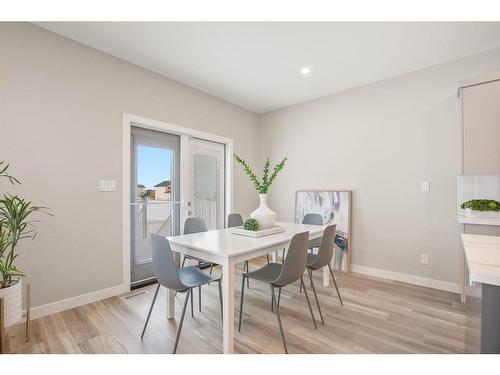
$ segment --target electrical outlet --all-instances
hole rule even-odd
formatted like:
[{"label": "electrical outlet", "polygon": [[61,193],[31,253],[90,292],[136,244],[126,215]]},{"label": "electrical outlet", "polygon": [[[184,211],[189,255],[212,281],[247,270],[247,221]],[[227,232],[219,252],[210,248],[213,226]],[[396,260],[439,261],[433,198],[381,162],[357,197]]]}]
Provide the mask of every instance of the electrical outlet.
[{"label": "electrical outlet", "polygon": [[421,191],[424,192],[430,192],[430,182],[428,181],[422,181],[421,184]]},{"label": "electrical outlet", "polygon": [[420,254],[420,263],[423,264],[428,265],[429,263],[429,255],[427,254],[422,254],[424,253]]}]

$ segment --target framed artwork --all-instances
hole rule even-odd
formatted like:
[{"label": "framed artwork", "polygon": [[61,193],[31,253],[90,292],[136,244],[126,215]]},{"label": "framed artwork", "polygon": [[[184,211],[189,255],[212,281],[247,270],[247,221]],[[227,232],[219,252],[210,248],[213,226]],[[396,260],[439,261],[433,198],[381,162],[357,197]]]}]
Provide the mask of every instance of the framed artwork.
[{"label": "framed artwork", "polygon": [[350,267],[352,250],[351,245],[351,201],[352,191],[337,191],[333,190],[329,191],[309,190],[305,191],[296,191],[295,216],[295,223],[301,223],[305,215],[309,213],[316,213],[321,215],[323,219],[323,225],[327,225],[336,224],[335,253],[332,266],[337,270],[346,272],[350,272]]}]

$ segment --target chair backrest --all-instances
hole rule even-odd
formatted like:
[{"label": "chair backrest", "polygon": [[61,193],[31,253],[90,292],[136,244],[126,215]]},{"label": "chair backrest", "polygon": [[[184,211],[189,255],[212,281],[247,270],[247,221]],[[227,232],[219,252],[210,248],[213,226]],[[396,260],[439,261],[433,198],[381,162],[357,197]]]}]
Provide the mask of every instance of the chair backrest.
[{"label": "chair backrest", "polygon": [[323,267],[327,265],[332,260],[334,252],[334,244],[336,233],[336,224],[334,224],[326,227],[324,231],[320,246],[316,257],[313,265],[309,266],[314,269],[318,269]]},{"label": "chair backrest", "polygon": [[156,278],[160,284],[169,289],[179,291],[187,288],[181,281],[178,274],[178,269],[173,256],[168,240],[163,236],[151,233],[150,235],[150,239],[152,247],[153,270]]},{"label": "chair backrest", "polygon": [[242,216],[238,213],[230,213],[228,217],[228,225],[227,223],[228,228],[240,226],[244,225],[243,224],[243,220]]},{"label": "chair backrest", "polygon": [[278,286],[284,286],[294,282],[302,277],[307,264],[307,247],[309,235],[309,232],[303,232],[297,234],[292,237],[288,251],[279,276],[273,283]]},{"label": "chair backrest", "polygon": [[323,220],[321,215],[316,213],[307,213],[303,218],[302,224],[317,225],[323,225]]},{"label": "chair backrest", "polygon": [[190,234],[204,232],[208,231],[208,229],[205,222],[203,218],[197,217],[188,217],[185,222],[184,227],[184,234]]},{"label": "chair backrest", "polygon": [[[304,216],[302,223],[304,224],[313,225],[323,225],[323,220],[321,215],[316,213],[309,213]],[[308,248],[315,248],[320,247],[321,243],[321,237],[317,238],[316,238],[309,241]]]}]

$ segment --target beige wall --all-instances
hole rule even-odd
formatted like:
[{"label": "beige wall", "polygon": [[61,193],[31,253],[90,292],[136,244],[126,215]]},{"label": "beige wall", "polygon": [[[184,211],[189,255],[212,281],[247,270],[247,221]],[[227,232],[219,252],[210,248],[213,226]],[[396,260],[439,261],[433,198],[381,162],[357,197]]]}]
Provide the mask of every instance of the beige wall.
[{"label": "beige wall", "polygon": [[[33,302],[35,306],[121,284],[122,280],[121,202],[122,196],[122,116],[124,112],[209,132],[234,139],[234,149],[255,164],[258,157],[258,115],[184,85],[32,25],[19,23],[0,23],[0,159],[11,163],[13,173],[22,180],[23,186],[15,190],[37,203],[50,207],[54,217],[43,217],[36,240],[24,242],[19,265],[29,276],[33,285]],[[241,170],[235,170],[234,185],[234,210],[247,214],[254,209],[257,201],[251,186]],[[117,193],[98,193],[98,179],[112,179],[117,181],[118,189]],[[5,191],[6,185],[1,185],[0,191]]]},{"label": "beige wall", "polygon": [[[261,119],[262,157],[269,156],[276,161],[285,155],[289,158],[288,165],[271,190],[270,206],[278,212],[280,220],[294,220],[294,194],[297,189],[353,189],[353,264],[454,283],[459,282],[461,250],[459,239],[459,226],[456,222],[456,177],[461,170],[460,109],[457,93],[458,81],[496,70],[500,67],[500,49],[485,53],[297,105],[263,115]],[[420,181],[431,181],[431,193],[420,192]],[[420,264],[420,253],[429,253],[429,265]]]},{"label": "beige wall", "polygon": [[[289,157],[288,165],[271,190],[271,204],[282,220],[293,220],[295,190],[304,189],[353,189],[353,264],[458,283],[460,258],[459,227],[455,220],[456,200],[456,176],[460,171],[460,115],[457,94],[457,81],[499,69],[500,49],[259,116],[246,110],[88,47],[28,24],[0,23],[0,159],[10,161],[13,171],[24,183],[17,191],[37,203],[50,207],[54,217],[43,217],[36,240],[24,243],[20,264],[33,283],[33,298],[35,306],[121,284],[122,278],[121,208],[122,116],[125,112],[234,138],[235,150],[255,165],[268,155],[275,161],[285,155]],[[234,210],[246,215],[257,206],[256,194],[241,169],[235,165]],[[115,179],[119,185],[117,193],[98,193],[98,179]],[[420,181],[431,181],[431,193],[419,192]],[[430,265],[419,264],[419,253],[429,253]]]}]

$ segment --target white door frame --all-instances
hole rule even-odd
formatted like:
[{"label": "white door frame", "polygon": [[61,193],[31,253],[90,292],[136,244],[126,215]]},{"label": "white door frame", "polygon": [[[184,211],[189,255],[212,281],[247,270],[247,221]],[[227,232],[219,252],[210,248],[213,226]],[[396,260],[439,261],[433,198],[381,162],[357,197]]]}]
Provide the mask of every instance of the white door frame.
[{"label": "white door frame", "polygon": [[[224,218],[232,211],[233,201],[233,176],[232,165],[233,143],[232,139],[193,129],[130,114],[124,112],[123,117],[122,168],[122,237],[123,259],[123,287],[130,291],[130,272],[131,268],[130,261],[130,177],[130,162],[131,158],[130,151],[130,147],[131,127],[133,126],[175,134],[180,136],[180,165],[181,197],[189,196],[190,188],[190,161],[189,138],[192,137],[214,142],[220,143],[225,145],[225,208]],[[181,223],[183,217],[186,217],[187,207],[187,202],[181,202]],[[181,181],[185,181],[184,185]]]}]

